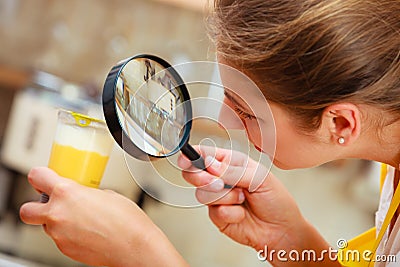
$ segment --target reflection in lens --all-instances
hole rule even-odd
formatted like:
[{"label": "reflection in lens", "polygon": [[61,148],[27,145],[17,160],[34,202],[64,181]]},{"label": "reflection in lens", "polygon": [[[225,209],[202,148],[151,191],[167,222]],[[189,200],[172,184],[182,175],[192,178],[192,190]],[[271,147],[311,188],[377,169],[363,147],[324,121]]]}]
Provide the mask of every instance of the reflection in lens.
[{"label": "reflection in lens", "polygon": [[166,156],[175,152],[180,148],[180,144],[184,136],[186,123],[188,115],[186,111],[185,105],[182,105],[183,97],[178,84],[168,70],[158,63],[149,59],[137,58],[128,62],[120,73],[116,86],[116,101],[118,117],[121,125],[126,134],[133,143],[146,153],[153,156]]}]

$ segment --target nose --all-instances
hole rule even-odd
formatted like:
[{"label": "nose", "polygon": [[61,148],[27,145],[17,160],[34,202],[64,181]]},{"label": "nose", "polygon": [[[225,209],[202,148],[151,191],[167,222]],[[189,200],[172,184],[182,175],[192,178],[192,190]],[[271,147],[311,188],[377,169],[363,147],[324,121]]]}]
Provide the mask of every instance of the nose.
[{"label": "nose", "polygon": [[244,130],[245,126],[243,122],[236,113],[231,103],[225,97],[224,100],[220,110],[218,121],[221,127],[226,128],[224,129],[240,130]]}]

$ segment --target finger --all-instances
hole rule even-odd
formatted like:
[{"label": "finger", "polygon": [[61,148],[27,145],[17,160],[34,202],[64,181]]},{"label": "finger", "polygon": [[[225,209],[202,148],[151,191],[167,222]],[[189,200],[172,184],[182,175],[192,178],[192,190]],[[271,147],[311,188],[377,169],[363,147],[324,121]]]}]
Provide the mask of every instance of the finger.
[{"label": "finger", "polygon": [[185,155],[181,153],[178,157],[177,162],[178,167],[179,167],[183,170],[188,170],[191,166],[192,168],[192,164],[191,162]]},{"label": "finger", "polygon": [[248,163],[248,155],[245,154],[239,151],[238,151],[211,146],[206,146],[200,145],[202,146],[194,146],[195,149],[199,151],[199,153],[204,157],[202,158],[210,157],[214,158],[221,162],[229,162],[230,165],[239,166],[243,166],[247,161]]},{"label": "finger", "polygon": [[245,199],[245,195],[242,189],[240,188],[236,188],[234,189],[229,189],[231,190],[226,189],[219,192],[212,192],[199,189],[196,190],[196,197],[199,202],[203,204],[210,205],[234,205],[241,204],[243,203]]},{"label": "finger", "polygon": [[223,181],[205,171],[200,170],[192,166],[191,162],[185,155],[181,154],[178,158],[177,162],[179,167],[182,168],[182,175],[185,180],[189,183],[197,187],[202,187],[202,189],[212,191],[218,191],[223,189],[224,185]]},{"label": "finger", "polygon": [[20,216],[21,220],[27,224],[36,225],[40,225],[45,224],[46,219],[45,221],[46,215],[45,217],[46,209],[46,204],[45,204],[38,202],[30,202],[23,204],[20,209]]},{"label": "finger", "polygon": [[235,165],[231,165],[230,162],[222,162],[215,158],[206,157],[205,161],[207,166],[208,166],[207,170],[210,174],[220,178],[224,181],[225,184],[249,189],[254,187],[254,183],[261,184],[267,177],[269,172],[267,168],[261,164],[257,164],[253,166],[250,166],[250,162],[244,162],[242,166]]},{"label": "finger", "polygon": [[177,161],[178,167],[180,167],[182,171],[188,172],[191,173],[198,173],[203,171],[204,170],[200,169],[199,168],[194,166],[192,161],[187,158],[184,154],[180,154]]},{"label": "finger", "polygon": [[[208,156],[215,158],[219,161],[223,161],[230,162],[231,165],[241,166],[245,164],[248,160],[248,156],[241,152],[228,149],[220,148],[212,146],[198,145],[194,145],[193,147],[204,159]],[[191,162],[188,158],[181,154],[178,160],[178,165],[183,169],[187,169],[191,166]],[[179,164],[188,164],[181,166]],[[179,162],[180,159],[183,162]]]},{"label": "finger", "polygon": [[209,206],[209,216],[212,221],[220,230],[220,231],[224,231],[229,224],[233,224],[240,223],[245,217],[245,209],[240,205],[221,205],[219,206]]},{"label": "finger", "polygon": [[[215,178],[223,178],[225,184],[232,186],[236,185],[248,189],[252,192],[259,187],[267,176],[268,172],[264,166],[260,164],[254,164],[247,155],[240,152],[220,148],[205,146],[197,146],[193,147],[205,158],[206,169],[212,176],[207,176],[204,172],[192,166],[191,162],[182,154],[178,160],[178,166],[184,169],[183,176],[186,181],[196,186],[204,186],[215,183],[215,186],[220,186],[220,182],[216,181]],[[213,187],[209,187],[209,191],[216,191]]]},{"label": "finger", "polygon": [[32,168],[28,174],[28,180],[31,185],[39,192],[42,192],[47,194],[50,195],[53,190],[54,186],[65,178],[60,177],[57,173],[50,169],[46,167],[35,167],[37,168]]},{"label": "finger", "polygon": [[[193,162],[185,155],[183,153],[179,155],[178,160],[177,162],[179,167],[183,170],[187,171],[191,171],[198,172],[199,170],[199,169],[193,166]],[[197,146],[193,148],[200,156],[204,158],[204,155],[200,149],[199,146]]]},{"label": "finger", "polygon": [[224,187],[224,181],[216,177],[205,171],[196,172],[192,172],[184,171],[182,173],[183,178],[189,183],[204,190],[215,192],[221,191]]}]

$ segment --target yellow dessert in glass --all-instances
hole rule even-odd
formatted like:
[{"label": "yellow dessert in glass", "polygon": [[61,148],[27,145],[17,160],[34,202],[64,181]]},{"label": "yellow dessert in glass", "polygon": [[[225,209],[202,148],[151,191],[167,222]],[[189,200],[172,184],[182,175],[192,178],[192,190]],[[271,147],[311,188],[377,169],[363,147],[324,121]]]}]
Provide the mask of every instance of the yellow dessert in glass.
[{"label": "yellow dessert in glass", "polygon": [[48,167],[55,171],[61,176],[69,178],[74,180],[81,184],[91,187],[98,188],[100,184],[104,171],[106,167],[111,149],[113,145],[113,141],[106,127],[105,122],[97,119],[91,118],[87,116],[68,111],[60,110],[58,116],[58,122],[57,129],[52,148],[49,160]]}]

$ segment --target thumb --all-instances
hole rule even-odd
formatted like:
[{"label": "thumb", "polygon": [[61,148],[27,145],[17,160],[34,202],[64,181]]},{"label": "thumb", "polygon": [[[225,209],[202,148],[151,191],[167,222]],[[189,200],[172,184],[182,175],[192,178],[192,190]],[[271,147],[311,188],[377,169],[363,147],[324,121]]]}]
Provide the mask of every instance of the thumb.
[{"label": "thumb", "polygon": [[45,167],[34,167],[36,168],[32,168],[28,174],[28,181],[36,190],[36,191],[45,193],[49,195],[51,195],[52,192],[56,184],[62,181],[72,181],[69,179],[67,179],[60,176],[54,171],[49,168]]},{"label": "thumb", "polygon": [[27,224],[36,225],[40,225],[45,224],[46,210],[46,204],[38,202],[30,202],[23,204],[20,209],[20,217],[23,222]]},{"label": "thumb", "polygon": [[211,174],[220,178],[224,180],[225,184],[244,188],[251,192],[255,191],[264,181],[267,177],[269,172],[267,168],[261,164],[250,164],[249,160],[245,161],[240,165],[230,165],[228,161],[228,163],[219,161],[217,159],[207,156],[205,162],[207,167],[207,171]]}]

